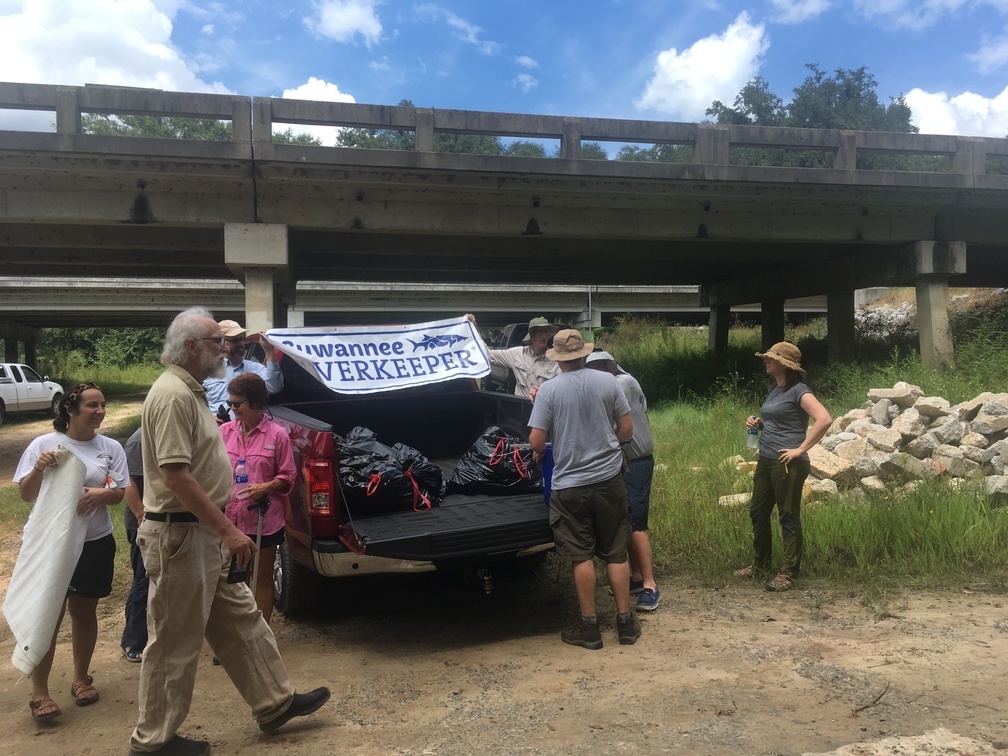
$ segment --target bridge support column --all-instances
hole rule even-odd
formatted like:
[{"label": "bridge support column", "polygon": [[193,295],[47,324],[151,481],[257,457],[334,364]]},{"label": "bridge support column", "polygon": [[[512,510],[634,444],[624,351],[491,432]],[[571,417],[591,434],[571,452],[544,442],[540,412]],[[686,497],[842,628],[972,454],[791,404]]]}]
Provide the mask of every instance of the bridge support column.
[{"label": "bridge support column", "polygon": [[36,342],[34,338],[24,342],[25,364],[37,370],[38,368]]},{"label": "bridge support column", "polygon": [[9,334],[4,337],[4,362],[12,362],[16,363],[20,361],[18,351],[18,341],[16,337],[12,338]]},{"label": "bridge support column", "polygon": [[827,292],[827,357],[830,362],[850,362],[854,356],[854,305],[855,297],[853,289]]},{"label": "bridge support column", "polygon": [[288,246],[288,232],[286,224],[257,224],[229,223],[224,226],[225,262],[235,275],[245,286],[245,325],[249,332],[256,332],[274,327],[276,317],[277,285],[289,283]]},{"label": "bridge support column", "polygon": [[922,365],[931,368],[939,368],[953,363],[954,352],[948,315],[948,278],[950,274],[965,272],[965,242],[922,241],[914,244],[914,251],[917,275],[915,282]]},{"label": "bridge support column", "polygon": [[585,336],[587,342],[593,340],[593,330],[602,326],[601,312],[596,309],[586,309],[579,314],[576,320],[576,326]]},{"label": "bridge support column", "polygon": [[719,305],[710,307],[708,342],[708,352],[723,353],[727,351],[730,319],[730,306],[724,305]]},{"label": "bridge support column", "polygon": [[784,306],[785,300],[781,298],[765,299],[761,302],[762,326],[762,351],[765,351],[774,344],[784,340],[784,327],[785,317]]},{"label": "bridge support column", "polygon": [[303,327],[305,320],[305,311],[295,306],[289,306],[287,312],[287,327]]}]

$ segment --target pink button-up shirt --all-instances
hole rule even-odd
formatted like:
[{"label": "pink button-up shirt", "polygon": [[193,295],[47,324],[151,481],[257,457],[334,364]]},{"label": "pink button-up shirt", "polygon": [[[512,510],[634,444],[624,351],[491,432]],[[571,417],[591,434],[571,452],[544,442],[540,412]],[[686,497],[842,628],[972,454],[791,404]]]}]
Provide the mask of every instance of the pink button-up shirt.
[{"label": "pink button-up shirt", "polygon": [[[239,459],[244,459],[248,473],[249,483],[264,483],[280,479],[285,484],[281,492],[271,491],[268,495],[270,505],[263,519],[262,535],[272,535],[284,528],[288,494],[293,484],[296,473],[291,442],[285,430],[264,416],[261,421],[245,438],[240,421],[233,420],[220,426],[225,446],[230,459],[233,471]],[[248,509],[253,500],[238,500],[233,491],[224,513],[239,529],[254,538],[256,533],[258,520],[258,508]]]}]

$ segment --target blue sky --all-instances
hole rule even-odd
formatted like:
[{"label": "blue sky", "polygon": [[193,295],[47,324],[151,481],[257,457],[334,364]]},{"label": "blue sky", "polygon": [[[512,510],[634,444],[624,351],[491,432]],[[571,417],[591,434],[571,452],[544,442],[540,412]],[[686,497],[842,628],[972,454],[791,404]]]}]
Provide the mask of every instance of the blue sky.
[{"label": "blue sky", "polygon": [[922,133],[1008,136],[1008,0],[688,0],[594,0],[441,0],[437,2],[347,0],[0,0],[0,80],[77,85],[88,83],[386,104],[410,98],[418,106],[527,113],[686,121],[703,121],[705,108],[716,98],[730,104],[743,85],[758,74],[785,100],[808,73],[804,64],[813,62],[825,71],[866,66],[877,80],[881,99],[905,94]]}]

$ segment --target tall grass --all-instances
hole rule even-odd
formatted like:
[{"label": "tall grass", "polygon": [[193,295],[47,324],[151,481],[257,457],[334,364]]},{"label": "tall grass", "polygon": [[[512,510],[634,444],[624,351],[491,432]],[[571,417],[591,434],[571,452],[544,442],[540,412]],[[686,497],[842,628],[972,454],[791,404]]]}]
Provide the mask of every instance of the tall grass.
[{"label": "tall grass", "polygon": [[93,382],[99,385],[107,398],[133,395],[145,393],[164,369],[161,364],[141,364],[123,367],[106,365],[91,366],[87,368],[78,366],[52,379],[58,380],[65,389],[84,382]]}]

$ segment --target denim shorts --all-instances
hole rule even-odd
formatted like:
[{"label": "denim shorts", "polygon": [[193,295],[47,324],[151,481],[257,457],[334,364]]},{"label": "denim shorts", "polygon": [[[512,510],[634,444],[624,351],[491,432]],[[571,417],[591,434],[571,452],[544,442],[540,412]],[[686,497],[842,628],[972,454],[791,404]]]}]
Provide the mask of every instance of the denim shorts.
[{"label": "denim shorts", "polygon": [[654,466],[654,459],[652,454],[629,462],[629,471],[624,475],[628,504],[631,529],[635,532],[648,530],[649,507],[650,495]]}]

